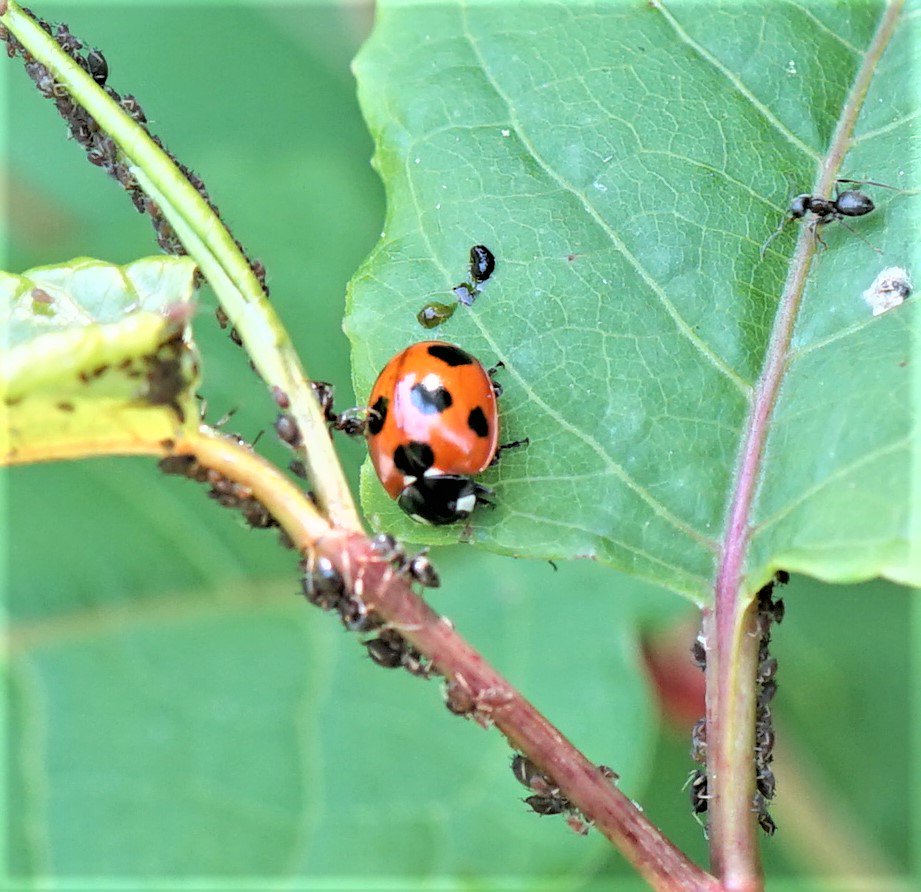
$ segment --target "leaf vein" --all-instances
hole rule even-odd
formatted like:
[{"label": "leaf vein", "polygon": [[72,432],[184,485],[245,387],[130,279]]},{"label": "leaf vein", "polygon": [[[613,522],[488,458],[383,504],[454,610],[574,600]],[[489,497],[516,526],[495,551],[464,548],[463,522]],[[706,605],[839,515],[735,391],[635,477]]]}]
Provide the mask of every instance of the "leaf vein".
[{"label": "leaf vein", "polygon": [[800,140],[781,120],[774,115],[766,105],[759,100],[734,72],[730,70],[718,59],[690,36],[668,10],[661,0],[652,0],[654,7],[659,10],[681,41],[688,45],[698,56],[712,66],[729,81],[732,86],[759,112],[763,119],[767,122],[791,144],[814,161],[819,162],[821,158],[820,154]]},{"label": "leaf vein", "polygon": [[817,483],[800,493],[795,499],[785,506],[752,527],[753,537],[779,522],[803,503],[808,500],[827,487],[844,479],[867,465],[885,456],[907,448],[911,445],[911,437],[907,436],[892,443],[866,453],[854,461],[840,468]]},{"label": "leaf vein", "polygon": [[544,173],[562,189],[577,199],[589,216],[606,235],[615,249],[619,252],[655,295],[680,332],[716,370],[733,383],[748,400],[751,396],[752,387],[703,340],[697,335],[669,298],[663,288],[640,262],[588,198],[586,194],[567,181],[548,164],[524,132],[514,112],[511,101],[492,76],[467,25],[466,11],[464,7],[464,35],[480,63],[483,76],[508,109],[510,124],[521,143]]}]

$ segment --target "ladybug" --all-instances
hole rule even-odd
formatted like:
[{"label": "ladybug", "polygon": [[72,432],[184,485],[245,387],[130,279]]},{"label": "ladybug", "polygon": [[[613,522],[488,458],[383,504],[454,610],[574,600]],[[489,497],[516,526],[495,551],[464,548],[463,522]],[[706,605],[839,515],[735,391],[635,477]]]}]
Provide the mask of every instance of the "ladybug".
[{"label": "ladybug", "polygon": [[493,463],[498,451],[497,389],[485,367],[467,352],[447,342],[425,341],[408,347],[390,360],[380,374],[371,392],[366,432],[372,464],[385,489],[414,520],[433,525],[449,524],[467,518],[478,504],[491,504],[486,497],[493,492],[470,479]]}]

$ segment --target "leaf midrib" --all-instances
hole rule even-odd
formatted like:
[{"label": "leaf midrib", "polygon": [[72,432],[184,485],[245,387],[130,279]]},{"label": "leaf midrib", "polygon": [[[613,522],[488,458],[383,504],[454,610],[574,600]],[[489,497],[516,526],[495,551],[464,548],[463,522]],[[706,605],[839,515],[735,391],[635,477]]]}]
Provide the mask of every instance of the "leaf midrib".
[{"label": "leaf midrib", "polygon": [[[742,587],[744,565],[752,532],[751,517],[754,497],[760,478],[764,450],[778,396],[792,357],[791,342],[816,244],[811,227],[802,227],[788,278],[779,303],[745,433],[742,439],[735,478],[730,492],[729,509],[716,576],[715,593],[718,614],[727,624],[732,618],[732,607]],[[814,188],[815,194],[830,195],[845,155],[851,144],[851,136],[880,58],[893,34],[905,0],[893,0],[886,9],[866,52],[840,116]],[[752,579],[752,583],[759,584],[764,580]]]}]

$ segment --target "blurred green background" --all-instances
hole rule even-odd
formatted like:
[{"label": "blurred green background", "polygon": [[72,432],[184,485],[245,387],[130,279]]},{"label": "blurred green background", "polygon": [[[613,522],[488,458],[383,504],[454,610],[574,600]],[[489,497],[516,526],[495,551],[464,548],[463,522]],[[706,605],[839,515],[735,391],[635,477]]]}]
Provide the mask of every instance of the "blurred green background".
[{"label": "blurred green background", "polygon": [[[10,876],[67,887],[102,878],[159,887],[198,877],[215,886],[310,885],[399,888],[591,887],[627,884],[632,872],[595,834],[582,840],[557,821],[528,813],[510,773],[504,741],[442,710],[437,685],[375,668],[352,638],[296,596],[295,560],[270,535],[246,529],[184,480],[161,477],[149,461],[124,459],[14,469],[8,475],[6,518],[6,862]],[[67,4],[34,6],[106,53],[113,87],[138,95],[155,130],[178,157],[202,175],[235,235],[267,266],[273,300],[312,376],[334,382],[342,405],[350,404],[348,346],[340,328],[346,282],[382,229],[384,191],[369,165],[372,147],[356,104],[349,62],[371,24],[371,9],[358,4]],[[849,877],[852,888],[911,887],[919,859],[919,698],[914,657],[921,645],[918,599],[888,583],[833,588],[797,578],[786,592],[788,619],[774,637],[780,666],[777,822],[781,831],[763,846],[772,889]],[[675,596],[588,564],[559,568],[457,550],[437,556],[446,584],[431,600],[588,754],[620,771],[622,787],[699,862],[706,846],[681,788],[690,769],[685,730],[662,718],[639,652],[644,638],[660,649],[676,638],[682,658],[693,634],[694,610]],[[0,60],[7,238],[3,265],[12,272],[85,254],[120,263],[157,252],[149,224],[67,138],[51,104],[41,100],[18,64]],[[197,325],[210,418],[236,408],[230,427],[250,440],[274,418],[265,390],[213,320],[214,297],[205,291]],[[354,482],[363,453],[361,444],[342,442],[340,451]],[[288,456],[266,435],[259,450],[283,464]]]}]

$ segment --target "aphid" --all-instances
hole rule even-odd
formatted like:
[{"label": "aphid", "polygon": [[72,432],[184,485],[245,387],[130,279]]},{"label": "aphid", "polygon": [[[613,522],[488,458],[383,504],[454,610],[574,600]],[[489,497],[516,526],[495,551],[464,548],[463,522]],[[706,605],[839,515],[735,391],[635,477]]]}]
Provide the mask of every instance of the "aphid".
[{"label": "aphid", "polygon": [[305,597],[312,603],[324,610],[337,609],[345,597],[345,584],[341,575],[329,559],[324,556],[318,556],[312,568],[305,567],[306,571],[302,578],[302,586]]},{"label": "aphid", "polygon": [[451,318],[456,309],[457,304],[446,304],[433,301],[426,304],[419,312],[416,317],[418,322],[426,329],[432,329],[442,324]]},{"label": "aphid", "polygon": [[409,558],[405,564],[405,568],[413,580],[425,587],[432,588],[440,587],[440,577],[428,558],[424,551]]},{"label": "aphid", "polygon": [[707,730],[705,717],[701,717],[695,724],[692,729],[691,736],[691,755],[694,760],[698,762],[704,762],[706,758],[707,742]]},{"label": "aphid", "polygon": [[772,770],[765,765],[761,767],[756,776],[756,783],[758,791],[767,799],[772,799],[776,791],[776,781]]},{"label": "aphid", "polygon": [[124,111],[138,123],[146,123],[147,119],[142,107],[133,94],[127,94],[121,99],[121,104]]},{"label": "aphid", "polygon": [[770,762],[773,758],[773,750],[775,739],[775,735],[772,727],[768,724],[763,724],[759,723],[756,727],[756,735],[755,750],[758,761],[763,764]]},{"label": "aphid", "polygon": [[695,639],[691,647],[691,653],[693,661],[697,667],[702,670],[706,670],[706,651],[705,640],[702,633],[699,633]]},{"label": "aphid", "polygon": [[366,642],[365,645],[371,658],[376,664],[385,668],[396,668],[401,667],[403,655],[403,649],[395,645],[388,640],[378,637]]},{"label": "aphid", "polygon": [[766,834],[770,836],[774,835],[777,829],[776,825],[767,810],[767,803],[764,796],[759,792],[754,794],[752,802],[752,811],[757,812],[759,825]]},{"label": "aphid", "polygon": [[540,815],[544,816],[561,814],[571,808],[570,801],[558,792],[547,795],[533,795],[525,798],[524,802],[534,811]]},{"label": "aphid", "polygon": [[765,706],[771,702],[776,694],[777,688],[777,683],[773,680],[769,680],[761,685],[758,695],[758,705]]},{"label": "aphid", "polygon": [[331,383],[323,381],[311,381],[310,385],[319,403],[325,419],[328,423],[333,424],[338,419],[333,410],[334,400],[334,387]]},{"label": "aphid", "polygon": [[349,597],[343,597],[338,606],[341,621],[346,629],[350,631],[364,631],[374,624],[367,606],[360,597],[353,595]]},{"label": "aphid", "polygon": [[290,414],[280,413],[276,419],[274,426],[278,437],[284,442],[293,447],[297,447],[301,441],[300,431],[294,419]]},{"label": "aphid", "polygon": [[531,760],[522,754],[518,753],[513,756],[511,764],[511,770],[516,779],[521,784],[541,796],[548,797],[559,790],[551,782],[537,767]]},{"label": "aphid", "polygon": [[290,400],[287,393],[282,388],[277,385],[273,385],[271,389],[272,396],[277,405],[282,409],[286,409],[290,407]]},{"label": "aphid", "polygon": [[446,708],[455,715],[467,716],[475,712],[477,708],[477,703],[469,687],[456,679],[446,680],[443,690],[443,695]]},{"label": "aphid", "polygon": [[470,285],[466,283],[462,283],[452,289],[459,303],[465,306],[472,306],[475,300],[475,296]]},{"label": "aphid", "polygon": [[757,673],[758,681],[764,683],[771,681],[776,675],[778,663],[775,657],[767,657],[760,662]]},{"label": "aphid", "polygon": [[708,793],[708,781],[706,772],[702,769],[696,769],[692,775],[690,780],[689,793],[692,809],[694,814],[700,814],[707,811],[709,798]]},{"label": "aphid", "polygon": [[108,76],[109,70],[107,62],[100,49],[93,49],[86,55],[86,61],[89,73],[95,82],[100,86],[104,86]]},{"label": "aphid", "polygon": [[378,476],[386,490],[407,514],[420,522],[439,525],[466,519],[478,504],[489,504],[490,490],[471,479],[489,466],[497,452],[499,428],[496,399],[489,373],[474,357],[452,344],[428,340],[411,346],[389,360],[371,391],[367,430],[370,456]]},{"label": "aphid", "polygon": [[472,280],[479,285],[488,280],[495,270],[495,258],[491,251],[483,245],[474,245],[470,250],[470,275]]},{"label": "aphid", "polygon": [[619,775],[612,769],[608,766],[602,764],[597,766],[599,772],[603,778],[612,782],[615,782],[619,779]]}]

